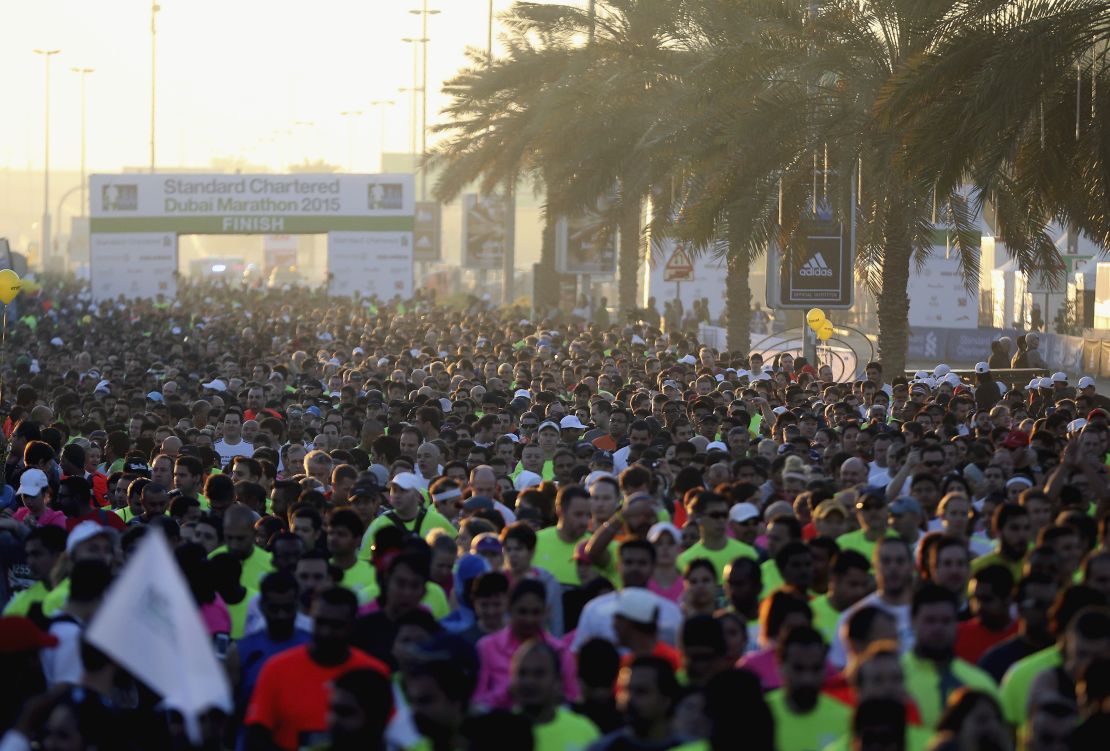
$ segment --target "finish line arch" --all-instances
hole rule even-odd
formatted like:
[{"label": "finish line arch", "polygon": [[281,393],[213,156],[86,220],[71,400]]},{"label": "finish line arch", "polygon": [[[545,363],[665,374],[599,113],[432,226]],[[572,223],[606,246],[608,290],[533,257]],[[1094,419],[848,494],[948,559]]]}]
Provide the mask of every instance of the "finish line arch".
[{"label": "finish line arch", "polygon": [[160,294],[172,299],[175,295],[179,235],[327,234],[327,264],[329,295],[375,297],[385,301],[397,296],[410,297],[413,290],[414,177],[409,174],[252,174],[152,173],[90,176],[90,280],[94,301],[124,298],[152,298]]}]

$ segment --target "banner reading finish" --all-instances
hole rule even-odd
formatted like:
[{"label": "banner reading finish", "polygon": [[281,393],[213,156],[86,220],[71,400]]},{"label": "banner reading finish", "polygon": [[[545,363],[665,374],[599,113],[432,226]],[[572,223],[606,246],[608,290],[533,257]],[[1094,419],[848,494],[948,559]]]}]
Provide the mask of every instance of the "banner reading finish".
[{"label": "banner reading finish", "polygon": [[316,174],[277,175],[251,174],[121,174],[90,177],[91,233],[168,232],[179,234],[320,234],[335,231],[374,232],[412,232],[414,211],[413,178],[409,174],[358,175]]}]

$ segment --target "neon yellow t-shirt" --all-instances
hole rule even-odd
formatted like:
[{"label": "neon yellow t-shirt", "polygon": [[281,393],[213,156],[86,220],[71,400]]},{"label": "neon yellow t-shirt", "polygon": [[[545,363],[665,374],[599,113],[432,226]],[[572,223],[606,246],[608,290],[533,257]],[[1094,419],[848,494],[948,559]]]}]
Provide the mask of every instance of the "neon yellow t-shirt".
[{"label": "neon yellow t-shirt", "polygon": [[758,554],[756,550],[747,544],[732,538],[726,538],[724,547],[718,550],[709,550],[700,540],[679,556],[677,562],[680,571],[684,572],[690,561],[700,558],[707,558],[716,567],[719,584],[723,582],[725,568],[736,558],[741,557],[758,560]]},{"label": "neon yellow t-shirt", "polygon": [[[262,580],[265,576],[273,571],[272,558],[271,554],[261,548],[254,546],[251,554],[247,559],[240,561],[242,569],[240,580],[241,585],[248,589],[258,591]],[[208,558],[212,558],[220,554],[229,552],[226,545],[214,549]]]},{"label": "neon yellow t-shirt", "polygon": [[35,603],[42,603],[50,593],[42,581],[37,581],[30,587],[18,593],[7,603],[2,612],[2,616],[26,616]]},{"label": "neon yellow t-shirt", "polygon": [[[842,551],[847,549],[854,550],[864,556],[869,562],[873,560],[874,551],[878,541],[868,541],[864,530],[860,529],[853,532],[843,534],[838,537],[836,541]],[[885,535],[887,537],[897,537],[897,533],[892,529],[887,528]]]},{"label": "neon yellow t-shirt", "polygon": [[773,558],[765,561],[760,565],[762,586],[760,596],[761,601],[771,594],[777,589],[783,586],[784,582],[776,562]]},{"label": "neon yellow t-shirt", "polygon": [[[933,734],[931,730],[920,726],[912,725],[906,725],[905,746],[906,751],[924,751],[929,745]],[[846,734],[833,743],[824,747],[823,751],[852,751],[852,736]]]},{"label": "neon yellow t-shirt", "polygon": [[577,544],[587,541],[589,536],[585,534],[573,542],[564,542],[558,534],[558,527],[550,527],[539,531],[536,535],[537,542],[532,565],[547,570],[562,584],[571,585],[580,585],[575,563],[573,559]]},{"label": "neon yellow t-shirt", "polygon": [[1001,704],[1004,716],[1011,725],[1021,727],[1025,722],[1032,684],[1040,673],[1062,665],[1062,655],[1057,646],[1053,645],[1020,660],[1009,668],[1003,678],[1001,685]]},{"label": "neon yellow t-shirt", "polygon": [[242,639],[244,633],[245,623],[247,618],[249,602],[258,595],[257,590],[245,586],[246,594],[240,602],[233,604],[225,600],[225,604],[228,610],[231,622],[230,638],[234,640]]},{"label": "neon yellow t-shirt", "polygon": [[[923,727],[935,728],[941,717],[945,708],[947,696],[941,696],[941,676],[934,661],[921,658],[911,652],[902,656],[902,662],[907,693],[913,698],[921,714]],[[950,663],[949,668],[953,676],[964,686],[986,693],[998,699],[998,689],[992,677],[975,666],[957,658]]]},{"label": "neon yellow t-shirt", "polygon": [[841,612],[836,610],[831,604],[827,594],[812,598],[809,603],[813,616],[813,627],[819,631],[827,643],[832,643],[836,634],[836,628]]},{"label": "neon yellow t-shirt", "polygon": [[590,720],[563,707],[556,710],[554,719],[548,723],[533,725],[534,744],[534,751],[582,751],[600,736],[599,730]]},{"label": "neon yellow t-shirt", "polygon": [[765,699],[775,721],[775,738],[777,751],[813,751],[824,747],[850,731],[852,711],[846,704],[821,694],[813,710],[805,714],[797,714],[788,708],[783,689],[777,689],[766,694]]},{"label": "neon yellow t-shirt", "polygon": [[[417,517],[402,524],[407,531],[414,532],[424,539],[434,529],[445,529],[453,539],[457,536],[457,531],[450,521],[448,520],[434,508],[429,507],[419,530],[414,529]],[[373,543],[377,531],[385,526],[395,524],[391,517],[383,513],[372,521],[363,536],[359,556],[363,560],[370,560]]]},{"label": "neon yellow t-shirt", "polygon": [[340,584],[369,601],[375,599],[380,592],[375,569],[366,560],[357,560],[353,566],[343,571],[343,577]]},{"label": "neon yellow t-shirt", "polygon": [[58,613],[69,597],[70,586],[70,581],[67,577],[58,583],[46,596],[42,602],[42,608],[44,615],[51,617]]}]

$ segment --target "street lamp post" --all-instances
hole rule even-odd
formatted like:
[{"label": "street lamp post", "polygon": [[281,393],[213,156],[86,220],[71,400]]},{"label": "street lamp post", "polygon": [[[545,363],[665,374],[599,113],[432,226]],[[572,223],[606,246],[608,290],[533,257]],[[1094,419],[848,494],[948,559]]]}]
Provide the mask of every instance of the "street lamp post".
[{"label": "street lamp post", "polygon": [[347,153],[348,168],[351,173],[355,172],[354,165],[353,149],[354,135],[354,129],[357,122],[358,118],[365,114],[364,111],[359,110],[357,111],[343,111],[339,114],[348,120],[347,136],[348,144],[348,155]]},{"label": "street lamp post", "polygon": [[44,162],[44,204],[42,221],[41,256],[42,263],[45,269],[48,255],[51,251],[51,216],[49,210],[50,142],[50,67],[51,57],[59,53],[60,49],[34,49],[35,54],[42,55],[44,59]]},{"label": "street lamp post", "polygon": [[[421,9],[409,12],[421,16],[422,55],[421,78],[421,158],[427,155],[427,87],[428,65],[428,44],[430,40],[428,36],[428,16],[440,14],[440,10],[429,10],[427,0],[423,0]],[[421,199],[426,200],[426,179],[421,178]]]},{"label": "street lamp post", "polygon": [[384,173],[385,169],[384,161],[385,149],[386,115],[386,108],[394,105],[397,101],[391,100],[374,100],[370,102],[371,108],[378,108],[380,112],[379,151],[379,173]]},{"label": "street lamp post", "polygon": [[157,35],[157,15],[161,8],[156,0],[152,0],[151,9],[151,82],[150,105],[150,135],[149,150],[150,172],[155,173],[156,155],[156,93],[157,53],[156,41]]},{"label": "street lamp post", "polygon": [[88,216],[86,174],[86,143],[87,139],[86,122],[86,80],[88,75],[94,72],[94,68],[80,67],[72,67],[71,71],[80,75],[80,125],[81,135],[80,158],[80,195],[81,217]]},{"label": "street lamp post", "polygon": [[410,149],[415,160],[417,153],[417,131],[418,127],[417,96],[422,89],[419,85],[419,50],[416,45],[425,42],[425,38],[405,37],[402,41],[413,45],[413,73],[412,86],[399,88],[399,92],[411,92],[412,98]]}]

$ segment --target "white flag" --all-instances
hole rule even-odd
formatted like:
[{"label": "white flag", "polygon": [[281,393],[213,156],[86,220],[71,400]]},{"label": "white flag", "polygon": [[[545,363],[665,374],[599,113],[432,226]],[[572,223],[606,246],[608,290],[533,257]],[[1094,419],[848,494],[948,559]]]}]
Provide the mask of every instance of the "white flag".
[{"label": "white flag", "polygon": [[136,551],[110,589],[86,633],[87,639],[163,697],[166,706],[182,712],[188,726],[196,727],[196,718],[214,707],[230,713],[232,709],[230,686],[224,670],[216,658],[212,642],[186,580],[178,567],[164,536],[159,530],[151,529],[140,542]]}]

